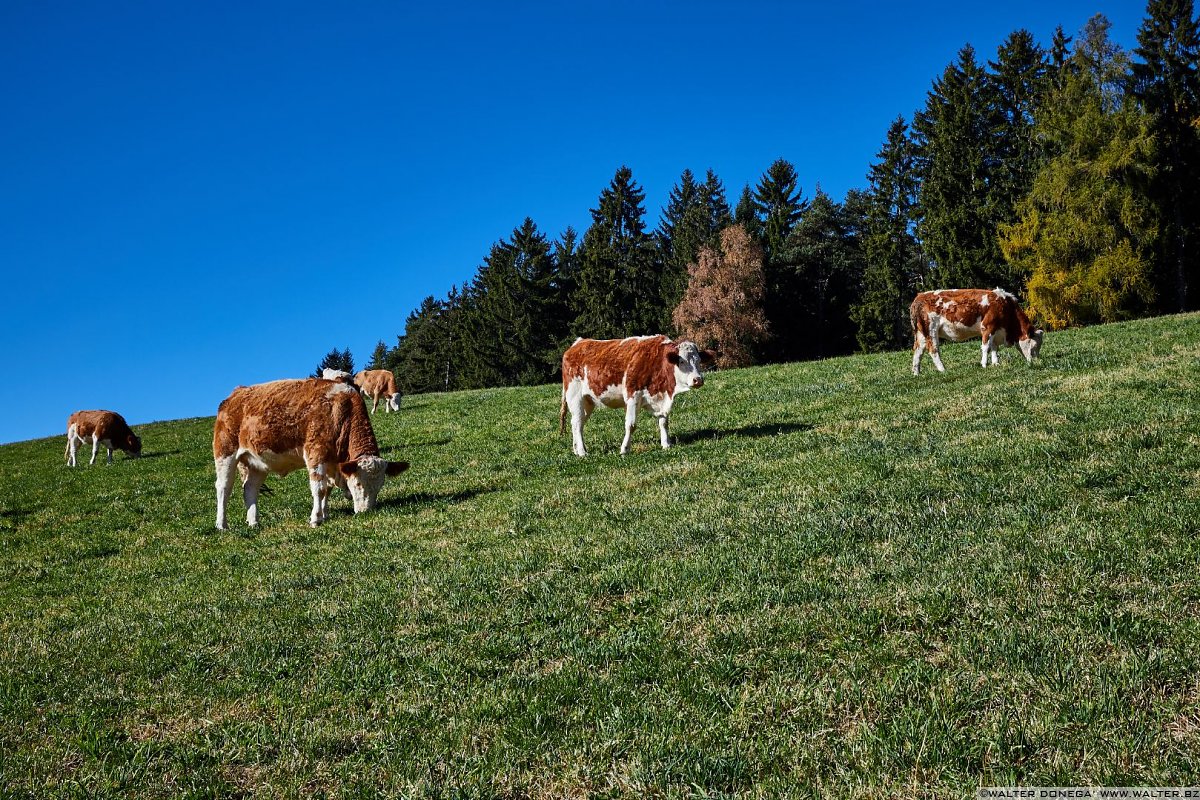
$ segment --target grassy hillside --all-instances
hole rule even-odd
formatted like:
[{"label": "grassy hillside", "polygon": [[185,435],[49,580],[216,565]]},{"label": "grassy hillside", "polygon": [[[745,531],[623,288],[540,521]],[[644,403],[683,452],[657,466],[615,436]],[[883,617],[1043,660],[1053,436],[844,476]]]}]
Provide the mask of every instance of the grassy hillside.
[{"label": "grassy hillside", "polygon": [[644,416],[630,457],[619,457],[622,414],[598,411],[586,430],[591,457],[577,460],[557,432],[558,390],[551,386],[405,398],[402,413],[374,417],[384,453],[414,466],[384,489],[380,510],[355,517],[339,494],[332,523],[310,530],[304,474],[271,479],[258,530],[246,529],[240,496],[233,499],[231,532],[215,532],[210,418],[140,426],[147,458],[72,470],[63,466],[64,437],[0,447],[0,785],[12,796],[676,796],[970,796],[981,785],[1173,785],[1200,780],[1200,315],[1048,334],[1041,362],[1030,368],[1009,348],[999,369],[979,370],[976,345],[945,346],[948,373],[911,376],[906,352],[719,373],[680,402],[672,419],[677,448],[658,451],[653,420]]}]

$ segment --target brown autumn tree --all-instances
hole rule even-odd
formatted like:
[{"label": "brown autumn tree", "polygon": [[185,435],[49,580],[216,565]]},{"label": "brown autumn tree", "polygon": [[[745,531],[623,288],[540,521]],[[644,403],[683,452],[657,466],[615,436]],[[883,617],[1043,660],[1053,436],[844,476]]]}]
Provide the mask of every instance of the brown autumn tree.
[{"label": "brown autumn tree", "polygon": [[696,262],[688,265],[688,283],[684,297],[672,314],[672,322],[682,334],[702,347],[715,347],[719,353],[716,364],[722,367],[740,367],[754,363],[756,349],[768,336],[768,328],[762,305],[764,293],[763,251],[741,225],[731,225],[723,230],[720,237],[720,253],[708,247],[701,248]]}]

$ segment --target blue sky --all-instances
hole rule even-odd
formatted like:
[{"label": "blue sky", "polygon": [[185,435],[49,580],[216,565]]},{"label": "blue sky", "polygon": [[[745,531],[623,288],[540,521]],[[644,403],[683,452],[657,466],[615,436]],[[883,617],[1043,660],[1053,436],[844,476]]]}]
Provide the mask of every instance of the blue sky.
[{"label": "blue sky", "polygon": [[158,2],[62,3],[51,0],[9,0],[0,5],[0,264],[3,277],[5,391],[0,392],[0,443],[62,434],[69,412],[92,407],[120,411],[131,424],[212,414],[235,385],[307,375],[329,349],[349,347],[362,365],[380,338],[391,345],[420,299],[469,280],[488,249],[529,216],[552,238],[570,224],[583,233],[600,191],[624,163],[647,193],[647,226],[656,227],[667,194],[684,168],[716,170],[732,200],[780,156],[796,165],[806,197],[819,185],[838,200],[864,180],[891,121],[920,109],[932,81],[968,42],[984,61],[1013,29],[1027,28],[1046,46],[1057,23],[1072,35],[1097,11],[1108,16],[1116,41],[1131,48],[1146,8],[1143,2],[864,3],[564,2],[497,4]]}]

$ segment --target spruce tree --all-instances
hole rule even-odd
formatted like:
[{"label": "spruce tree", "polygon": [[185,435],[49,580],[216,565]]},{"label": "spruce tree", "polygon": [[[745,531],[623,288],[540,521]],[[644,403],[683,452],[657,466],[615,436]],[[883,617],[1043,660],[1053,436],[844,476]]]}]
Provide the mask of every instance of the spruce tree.
[{"label": "spruce tree", "polygon": [[733,221],[744,229],[750,237],[761,244],[763,236],[763,227],[753,193],[748,183],[743,189],[733,215]]},{"label": "spruce tree", "polygon": [[685,169],[678,182],[672,189],[662,213],[656,234],[663,271],[662,293],[665,312],[659,324],[660,331],[670,327],[670,309],[675,307],[682,297],[687,284],[687,265],[695,260],[699,249],[709,243],[708,210],[701,195],[701,188],[690,169]]},{"label": "spruce tree", "polygon": [[788,250],[789,237],[808,206],[798,182],[794,166],[784,159],[776,159],[761,178],[753,195],[757,219],[762,219],[762,243],[765,257],[766,299],[764,305],[772,335],[766,349],[767,359],[773,361],[795,360],[801,357],[806,335],[803,322],[795,312],[805,290],[794,267],[794,257]]},{"label": "spruce tree", "polygon": [[595,338],[619,338],[656,332],[660,323],[663,304],[661,272],[653,239],[645,230],[643,201],[645,194],[635,181],[630,168],[622,166],[617,171],[609,186],[602,191],[597,207],[591,210],[592,224],[584,236],[580,251],[576,304],[579,310],[573,326],[577,335]]},{"label": "spruce tree", "polygon": [[705,181],[700,187],[700,193],[701,199],[707,211],[709,237],[709,244],[718,245],[721,231],[733,223],[733,219],[723,183],[712,170],[708,168]]},{"label": "spruce tree", "polygon": [[904,118],[897,118],[890,127],[885,142],[868,174],[869,187],[863,202],[861,233],[864,267],[860,299],[851,309],[851,317],[857,327],[856,340],[864,351],[888,350],[901,346],[909,340],[908,306],[924,280],[927,272],[926,261],[914,233],[916,223],[919,180],[915,146]]},{"label": "spruce tree", "polygon": [[1193,0],[1149,0],[1146,17],[1137,35],[1138,44],[1131,72],[1131,91],[1152,118],[1152,128],[1158,147],[1151,197],[1163,225],[1156,246],[1157,264],[1155,275],[1159,311],[1172,312],[1200,309],[1200,26],[1194,16]]},{"label": "spruce tree", "polygon": [[388,368],[385,366],[388,354],[388,349],[383,340],[379,340],[373,351],[370,362],[366,368],[374,370]]},{"label": "spruce tree", "polygon": [[960,50],[957,61],[948,66],[929,92],[925,108],[913,120],[921,172],[919,237],[935,268],[934,282],[946,288],[991,287],[1004,282],[1009,273],[997,243],[991,192],[996,165],[994,134],[998,127],[994,88],[975,59],[974,51],[969,45]]},{"label": "spruce tree", "polygon": [[323,370],[327,369],[344,370],[352,375],[355,373],[355,369],[353,357],[349,348],[340,351],[334,348],[325,355],[310,377],[318,378],[322,377]]}]

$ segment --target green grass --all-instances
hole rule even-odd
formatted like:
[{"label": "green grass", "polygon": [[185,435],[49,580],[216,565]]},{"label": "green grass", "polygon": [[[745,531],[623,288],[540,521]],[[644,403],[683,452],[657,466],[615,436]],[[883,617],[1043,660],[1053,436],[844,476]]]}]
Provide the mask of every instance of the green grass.
[{"label": "green grass", "polygon": [[999,369],[979,370],[977,345],[946,346],[947,373],[911,376],[907,352],[714,373],[705,388],[682,397],[672,420],[678,447],[661,452],[652,418],[643,417],[631,456],[618,456],[623,414],[599,410],[586,429],[591,456],[578,460],[558,432],[556,386],[407,397],[401,413],[374,417],[384,454],[412,461],[412,469],[383,489],[380,509],[356,517],[339,493],[329,524],[308,528],[309,492],[303,473],[270,480],[257,530],[246,529],[240,496],[232,502],[230,532],[215,532],[210,418],[139,426],[147,458],[71,470],[63,465],[64,437],[0,446],[0,792],[15,797],[373,797],[973,796],[977,785],[1177,785],[1200,780],[1200,316],[1190,315],[1049,334],[1041,362],[1030,368],[1009,348]]}]

